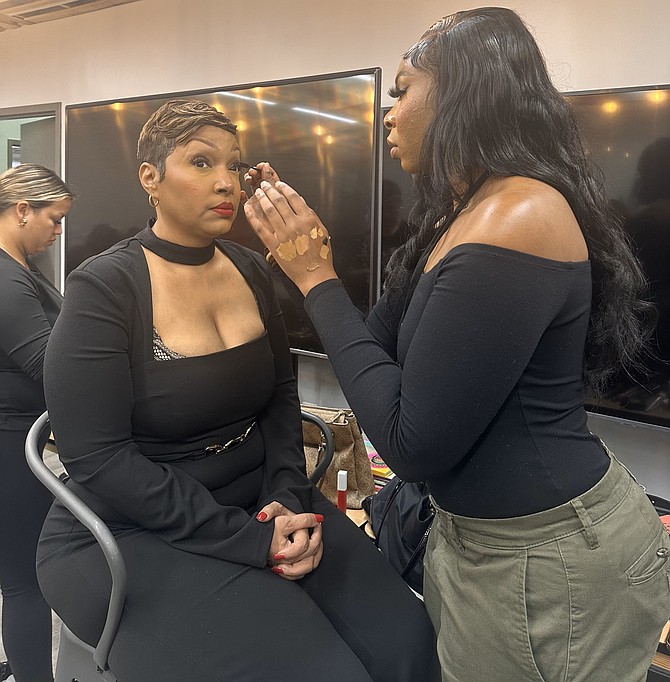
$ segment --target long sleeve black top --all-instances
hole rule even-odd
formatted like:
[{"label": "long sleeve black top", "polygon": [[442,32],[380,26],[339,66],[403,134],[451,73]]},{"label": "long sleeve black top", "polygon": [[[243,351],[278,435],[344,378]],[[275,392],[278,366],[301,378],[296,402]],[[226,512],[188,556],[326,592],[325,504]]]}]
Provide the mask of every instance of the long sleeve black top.
[{"label": "long sleeve black top", "polygon": [[[158,362],[153,358],[151,288],[147,263],[137,238],[130,238],[83,264],[69,275],[63,309],[50,339],[45,366],[45,393],[59,452],[79,494],[115,529],[145,527],[179,549],[255,566],[265,566],[274,523],[260,524],[254,517],[255,509],[274,499],[296,512],[309,511],[311,486],[305,475],[299,405],[286,334],[266,263],[259,255],[228,241],[217,244],[239,269],[256,296],[266,332],[255,341],[209,355]],[[217,455],[203,458],[205,446],[224,443],[244,432],[253,420],[257,426],[245,442]]]},{"label": "long sleeve black top", "polygon": [[366,318],[351,304],[339,280],[330,280],[315,287],[306,297],[306,308],[322,340],[344,392],[365,431],[387,464],[403,479],[426,480],[435,499],[444,509],[466,516],[497,518],[528,514],[561,504],[591,487],[606,470],[608,459],[597,439],[588,432],[583,402],[582,361],[591,300],[590,262],[560,262],[486,244],[465,244],[455,247],[437,266],[421,276],[401,324],[402,292],[385,294]]},{"label": "long sleeve black top", "polygon": [[45,408],[45,404],[42,375],[45,352],[50,332],[60,311],[62,296],[36,267],[25,268],[7,254],[4,250],[0,249],[0,429],[11,430],[27,430]]}]

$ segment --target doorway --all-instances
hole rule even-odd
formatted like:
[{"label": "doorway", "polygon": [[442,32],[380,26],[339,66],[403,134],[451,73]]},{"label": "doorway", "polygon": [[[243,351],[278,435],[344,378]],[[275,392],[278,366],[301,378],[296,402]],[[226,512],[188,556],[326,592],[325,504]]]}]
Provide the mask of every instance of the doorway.
[{"label": "doorway", "polygon": [[[0,173],[21,163],[35,163],[46,167],[61,175],[61,103],[51,103],[47,104],[0,109]],[[62,291],[61,275],[62,269],[62,236],[52,248],[33,257],[33,262],[52,283]]]}]

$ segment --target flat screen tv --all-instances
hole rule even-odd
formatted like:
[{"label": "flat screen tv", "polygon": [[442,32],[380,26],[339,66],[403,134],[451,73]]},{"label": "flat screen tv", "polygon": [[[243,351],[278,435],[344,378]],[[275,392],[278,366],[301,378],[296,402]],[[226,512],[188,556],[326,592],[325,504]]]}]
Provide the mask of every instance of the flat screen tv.
[{"label": "flat screen tv", "polygon": [[649,283],[649,296],[656,306],[658,317],[651,350],[654,356],[646,364],[646,370],[633,376],[621,373],[604,399],[590,399],[588,407],[592,411],[666,427],[670,427],[670,85],[567,93],[591,157],[603,171],[610,200],[620,214],[635,251],[640,260]]},{"label": "flat screen tv", "polygon": [[[141,230],[153,214],[139,181],[136,145],[140,130],[149,115],[169,99],[176,97],[200,98],[221,110],[237,124],[243,160],[249,163],[270,161],[284,181],[294,186],[316,210],[333,237],[336,269],[356,306],[366,313],[377,294],[378,226],[378,106],[380,72],[379,68],[244,86],[165,94],[122,100],[66,106],[65,179],[78,195],[67,220],[65,230],[66,274],[90,256]],[[294,352],[321,355],[324,350],[303,308],[300,292],[280,273],[273,274],[286,321],[291,346]],[[264,249],[240,210],[228,238],[264,253]]]},{"label": "flat screen tv", "polygon": [[[670,85],[659,86],[567,93],[566,97],[572,105],[589,154],[603,172],[609,198],[620,214],[649,282],[649,296],[657,307],[658,319],[652,345],[654,358],[648,360],[645,371],[631,376],[621,372],[604,397],[587,396],[587,407],[590,411],[670,428]],[[402,242],[408,214],[413,201],[412,178],[400,169],[398,162],[391,159],[386,149],[381,155],[381,243],[382,265],[396,246]]]}]

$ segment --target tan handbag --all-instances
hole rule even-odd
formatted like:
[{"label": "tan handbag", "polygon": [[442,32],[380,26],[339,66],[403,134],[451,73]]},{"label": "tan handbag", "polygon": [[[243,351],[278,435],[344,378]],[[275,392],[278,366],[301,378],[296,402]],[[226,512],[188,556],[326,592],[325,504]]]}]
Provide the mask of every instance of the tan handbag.
[{"label": "tan handbag", "polygon": [[[324,420],[333,433],[335,450],[333,460],[317,486],[330,501],[337,505],[337,474],[339,470],[347,470],[347,508],[360,509],[362,500],[374,492],[374,482],[369,460],[360,429],[355,416],[351,410],[343,409],[327,408],[303,404],[302,409],[316,415]],[[319,427],[303,420],[303,438],[308,477],[314,470],[318,460],[322,437]]]}]

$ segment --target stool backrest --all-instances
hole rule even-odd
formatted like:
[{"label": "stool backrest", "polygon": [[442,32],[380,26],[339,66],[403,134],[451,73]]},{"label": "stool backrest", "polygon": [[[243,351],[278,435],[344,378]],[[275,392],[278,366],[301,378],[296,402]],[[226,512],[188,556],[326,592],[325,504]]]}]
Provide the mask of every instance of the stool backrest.
[{"label": "stool backrest", "polygon": [[25,453],[28,465],[40,482],[85,526],[91,531],[101,548],[109,567],[112,579],[112,585],[109,605],[104,628],[93,655],[93,659],[100,673],[109,671],[108,656],[118,628],[126,595],[127,575],[125,563],[115,539],[106,524],[63,483],[44,463],[42,443],[46,443],[51,430],[47,411],[35,421],[28,434],[25,446]]}]

